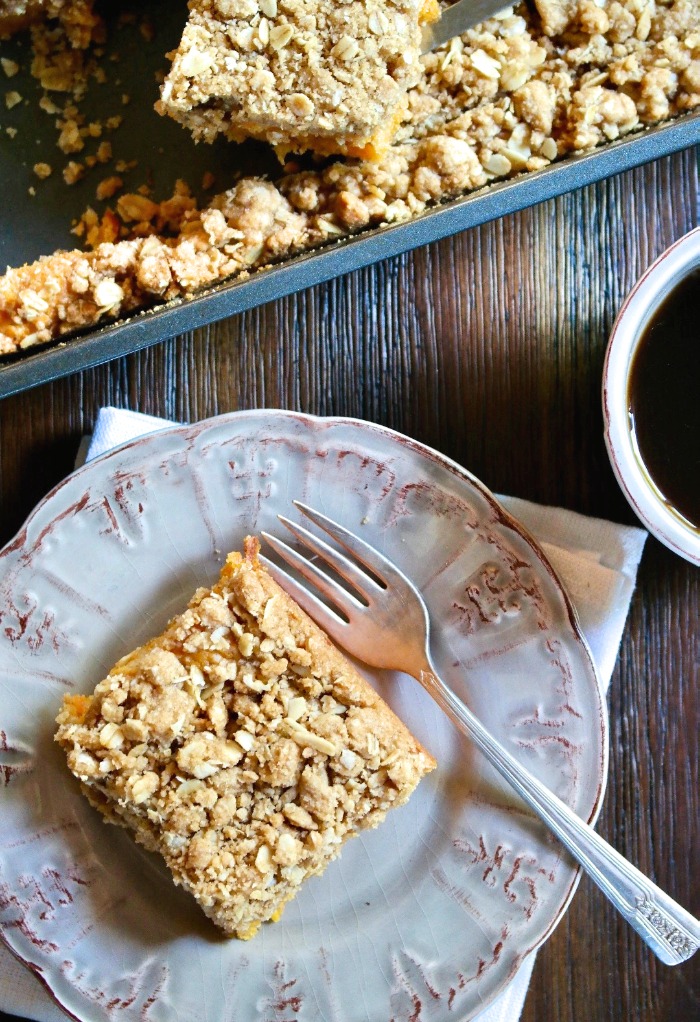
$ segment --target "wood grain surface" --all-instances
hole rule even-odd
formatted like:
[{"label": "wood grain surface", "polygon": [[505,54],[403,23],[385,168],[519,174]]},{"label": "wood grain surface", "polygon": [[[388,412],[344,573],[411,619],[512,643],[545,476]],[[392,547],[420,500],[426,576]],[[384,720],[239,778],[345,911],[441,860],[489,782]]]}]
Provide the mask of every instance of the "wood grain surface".
[{"label": "wood grain surface", "polygon": [[[665,247],[697,224],[698,187],[695,154],[688,151],[342,278],[0,403],[0,542],[9,541],[35,503],[70,470],[81,435],[91,430],[99,407],[108,403],[188,422],[238,408],[275,407],[366,418],[403,431],[457,459],[494,490],[634,524],[635,520],[614,480],[604,448],[600,388],[606,340],[618,306],[640,273]],[[623,853],[698,916],[700,909],[698,858],[698,691],[700,679],[700,572],[649,539],[611,687],[611,775],[598,829]],[[700,1017],[700,957],[674,970],[658,963],[585,877],[566,917],[538,956],[523,1022],[689,1022]]]}]

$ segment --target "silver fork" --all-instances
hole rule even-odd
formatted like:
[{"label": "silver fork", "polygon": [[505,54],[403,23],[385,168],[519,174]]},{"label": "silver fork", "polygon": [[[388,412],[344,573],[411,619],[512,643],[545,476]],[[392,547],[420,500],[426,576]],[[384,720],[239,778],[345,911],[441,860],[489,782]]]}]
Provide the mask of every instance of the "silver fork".
[{"label": "silver fork", "polygon": [[[325,597],[326,602],[265,557],[263,561],[282,586],[339,645],[370,666],[403,671],[417,679],[460,730],[469,736],[527,804],[545,822],[664,964],[676,965],[693,956],[700,942],[700,923],[619,854],[496,741],[457,695],[437,676],[429,651],[429,617],[423,598],[408,577],[378,551],[339,524],[296,500],[296,508],[345,550],[343,554],[304,527],[280,515],[279,519],[308,553],[306,557],[270,533],[262,533],[272,549]],[[348,584],[354,594],[317,566],[309,557],[319,558]]]}]

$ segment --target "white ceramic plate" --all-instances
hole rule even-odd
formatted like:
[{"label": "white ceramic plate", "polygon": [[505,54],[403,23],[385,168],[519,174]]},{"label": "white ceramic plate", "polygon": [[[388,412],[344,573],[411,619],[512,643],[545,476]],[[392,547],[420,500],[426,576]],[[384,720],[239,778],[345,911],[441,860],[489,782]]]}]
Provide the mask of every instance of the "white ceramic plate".
[{"label": "white ceramic plate", "polygon": [[53,721],[64,692],[89,692],[117,658],[161,629],[197,586],[215,579],[224,555],[252,531],[277,529],[276,514],[291,512],[291,499],[300,498],[367,537],[416,580],[426,597],[434,626],[434,657],[438,668],[492,730],[527,766],[587,820],[596,816],[607,775],[605,701],[571,607],[545,557],[481,484],[456,464],[404,437],[368,423],[265,411],[236,413],[136,440],[82,468],[50,494],[0,557],[0,782],[0,925],[7,945],[42,978],[60,1004],[79,1019],[219,1022],[224,1019],[360,1022],[467,1020],[493,999],[559,920],[575,888],[577,872],[556,841],[514,799],[472,746],[456,733],[413,679],[367,673],[440,765],[379,829],[352,841],[323,877],[312,879],[278,922],[248,943],[222,939],[184,892],[174,888],[159,860],[136,846],[126,832],[103,823],[82,797],[52,739]]}]

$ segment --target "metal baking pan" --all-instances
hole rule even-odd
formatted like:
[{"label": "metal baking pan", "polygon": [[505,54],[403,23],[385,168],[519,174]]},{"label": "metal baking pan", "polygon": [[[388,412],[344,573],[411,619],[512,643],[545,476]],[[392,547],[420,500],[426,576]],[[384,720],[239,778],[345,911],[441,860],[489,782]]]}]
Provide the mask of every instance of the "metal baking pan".
[{"label": "metal baking pan", "polygon": [[[31,353],[0,361],[0,397],[94,366],[178,334],[575,189],[700,142],[700,113],[694,113],[547,167],[488,187],[435,207],[408,222],[367,231],[259,271],[247,279],[218,284],[187,300],[178,300]],[[156,38],[146,47],[137,25],[116,28],[107,47],[109,82],[92,86],[80,107],[90,121],[122,113],[124,121],[111,138],[116,158],[139,161],[137,167],[124,177],[127,191],[148,180],[159,198],[169,194],[176,177],[183,176],[195,187],[207,169],[216,175],[215,191],[224,190],[240,174],[274,175],[280,168],[271,152],[260,144],[195,146],[186,130],[153,112],[152,105],[157,95],[154,74],[167,65],[163,54],[178,41],[185,7],[167,0],[152,0],[137,5],[138,12],[152,15]],[[59,172],[67,159],[56,148],[55,119],[38,110],[39,86],[28,74],[29,46],[26,36],[0,44],[0,55],[16,60],[23,68],[17,76],[3,83],[4,92],[15,88],[25,100],[0,116],[0,178],[4,192],[0,201],[0,265],[18,265],[59,248],[77,247],[69,225],[89,204],[98,209],[94,190],[100,179],[115,172],[109,165],[93,170],[76,186],[67,188]],[[37,181],[31,169],[38,160],[52,163],[56,169],[47,181]],[[17,129],[13,139],[6,135],[6,127]],[[36,195],[27,194],[33,184]]]}]

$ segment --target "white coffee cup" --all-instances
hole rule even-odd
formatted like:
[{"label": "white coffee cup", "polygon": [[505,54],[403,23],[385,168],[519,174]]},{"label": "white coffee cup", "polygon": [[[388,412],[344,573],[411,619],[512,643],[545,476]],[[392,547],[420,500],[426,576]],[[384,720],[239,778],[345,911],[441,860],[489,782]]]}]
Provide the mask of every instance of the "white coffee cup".
[{"label": "white coffee cup", "polygon": [[[636,450],[630,419],[628,389],[630,372],[638,345],[652,316],[676,285],[689,273],[700,266],[700,228],[696,228],[669,247],[647,270],[634,286],[622,306],[615,321],[609,341],[604,365],[602,395],[606,444],[614,473],[632,508],[650,532],[669,548],[692,563],[700,565],[700,529],[695,528],[672,509],[659,491]],[[700,359],[700,339],[697,352]],[[700,337],[700,308],[698,314]]]}]

